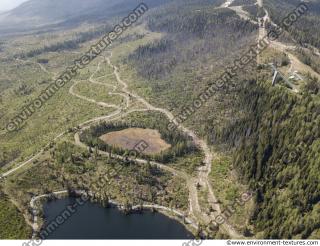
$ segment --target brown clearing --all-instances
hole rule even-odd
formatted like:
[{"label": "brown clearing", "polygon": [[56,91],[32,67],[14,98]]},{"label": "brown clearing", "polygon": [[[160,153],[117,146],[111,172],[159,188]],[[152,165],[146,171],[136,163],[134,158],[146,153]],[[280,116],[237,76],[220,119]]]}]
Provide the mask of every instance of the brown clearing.
[{"label": "brown clearing", "polygon": [[148,154],[157,154],[168,149],[172,146],[166,142],[162,139],[160,134],[158,130],[149,129],[135,128],[129,128],[120,131],[116,131],[108,133],[104,135],[100,136],[100,139],[106,143],[106,144],[128,150],[132,150],[143,141],[149,145],[141,153]]}]

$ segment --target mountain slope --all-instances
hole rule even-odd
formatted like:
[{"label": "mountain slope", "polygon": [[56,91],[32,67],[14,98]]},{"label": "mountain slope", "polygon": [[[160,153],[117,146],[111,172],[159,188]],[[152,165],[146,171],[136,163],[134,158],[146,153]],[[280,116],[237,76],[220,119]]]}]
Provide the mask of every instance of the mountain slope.
[{"label": "mountain slope", "polygon": [[[59,0],[53,1],[49,0],[29,0],[11,11],[0,14],[0,31],[4,32],[21,31],[25,31],[54,24],[72,22],[79,22],[88,21],[94,19],[105,19],[120,15],[124,15],[128,13],[142,2],[138,0]],[[154,1],[156,0],[149,0],[144,1],[150,8],[168,2],[168,0]]]}]

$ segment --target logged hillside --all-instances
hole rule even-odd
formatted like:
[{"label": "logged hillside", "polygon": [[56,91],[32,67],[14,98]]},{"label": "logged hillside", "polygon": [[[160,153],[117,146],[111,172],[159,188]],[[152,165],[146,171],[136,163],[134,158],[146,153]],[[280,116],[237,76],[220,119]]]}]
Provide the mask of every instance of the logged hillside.
[{"label": "logged hillside", "polygon": [[[138,0],[83,0],[58,0],[54,1],[48,0],[29,0],[16,8],[8,12],[0,14],[0,30],[2,35],[18,32],[40,31],[59,30],[62,28],[73,26],[86,22],[92,22],[109,20],[112,18],[123,17],[135,9],[142,2]],[[171,1],[173,0],[147,0],[143,2],[150,8],[156,7]]]},{"label": "logged hillside", "polygon": [[[148,21],[149,28],[153,31],[161,32],[166,34],[162,39],[146,45],[141,46],[129,55],[127,62],[133,66],[142,80],[143,86],[150,88],[152,95],[156,98],[154,102],[168,108],[178,115],[191,105],[194,100],[210,86],[216,84],[217,79],[224,73],[226,68],[249,49],[250,45],[254,45],[258,27],[250,22],[242,20],[230,9],[216,9],[222,3],[216,0],[215,4],[202,3],[201,5],[191,4],[183,6],[172,6],[154,11]],[[239,92],[247,82],[256,79],[256,60],[239,70],[236,75],[224,85],[225,89],[217,88],[215,94],[202,107],[195,111],[192,116],[187,118],[186,122],[196,128],[198,133],[207,139],[209,143],[214,144],[226,142],[222,136],[223,129],[228,128],[243,118],[244,114],[239,97]]]},{"label": "logged hillside", "polygon": [[[140,86],[150,88],[155,100],[154,102],[172,110],[177,114],[191,104],[193,100],[218,78],[224,71],[225,67],[232,63],[234,58],[240,56],[250,44],[254,44],[257,27],[249,22],[241,20],[233,11],[226,9],[216,9],[220,1],[208,4],[206,0],[201,4],[195,4],[196,1],[191,1],[188,5],[168,6],[149,13],[148,26],[151,31],[166,33],[162,39],[146,45],[142,45],[131,54],[126,62],[134,68],[142,80]],[[217,110],[216,104],[220,105],[230,102],[229,94],[222,91],[215,96],[220,98],[211,98],[209,103],[201,109],[192,123],[201,127],[201,122],[209,116],[203,112]],[[238,79],[249,77],[255,75],[250,65],[248,68],[239,72]],[[234,86],[231,80],[229,86]]]},{"label": "logged hillside", "polygon": [[[294,40],[301,44],[308,43],[319,48],[320,46],[320,32],[319,28],[320,22],[320,2],[315,0],[310,1],[306,1],[304,2],[308,8],[308,13],[300,17],[298,22],[291,26],[288,30]],[[276,0],[265,0],[264,3],[266,8],[269,12],[271,18],[276,24],[281,25],[283,19],[297,7],[302,2],[299,0],[284,0],[280,1]]]}]

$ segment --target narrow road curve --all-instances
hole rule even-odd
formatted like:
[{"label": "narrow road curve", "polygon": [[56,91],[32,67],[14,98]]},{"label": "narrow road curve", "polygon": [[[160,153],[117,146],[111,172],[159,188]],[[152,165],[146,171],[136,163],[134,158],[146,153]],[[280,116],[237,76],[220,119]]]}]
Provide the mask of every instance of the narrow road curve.
[{"label": "narrow road curve", "polygon": [[[74,91],[74,87],[76,87],[82,81],[75,81],[73,85],[70,87],[69,92],[72,95],[88,102],[93,103],[99,106],[109,108],[121,109],[121,107],[117,105],[103,102],[98,102],[95,100],[79,94]],[[97,67],[94,73],[92,73],[89,79],[89,82],[93,84],[97,84],[105,86],[110,87],[110,85],[103,83],[98,82],[95,80],[93,78],[98,71],[100,70],[101,66],[102,63],[106,61],[104,60],[103,60],[99,62]],[[108,93],[110,95],[114,95],[121,96],[125,98],[127,102],[126,104],[127,106],[129,105],[129,101],[128,97],[124,96],[123,95],[123,94],[118,93],[116,94],[112,92],[117,88],[115,87],[113,87],[113,91]]]},{"label": "narrow road curve", "polygon": [[[0,180],[11,175],[21,169],[35,160],[43,154],[45,150],[50,144],[49,142],[45,147],[44,147],[37,153],[25,161],[21,163],[17,164],[17,166],[2,174],[0,174]],[[108,120],[121,114],[122,110],[120,107],[117,107],[117,110],[105,116],[97,117],[87,121],[80,124],[79,127],[82,127],[86,125],[105,120]],[[68,132],[63,132],[56,136],[52,141],[56,141],[67,133]],[[54,78],[55,75],[56,77],[56,74],[49,72],[44,66],[40,66],[40,64],[38,64],[42,69],[45,73],[52,74]],[[33,63],[35,62],[20,60],[22,59],[17,58],[16,60],[20,62],[27,63]],[[71,94],[70,90],[72,91],[71,87],[69,90],[70,93]],[[95,74],[98,70],[98,68],[95,72]],[[5,135],[8,132],[4,132]],[[100,63],[97,65],[100,67],[99,65]]]},{"label": "narrow road curve", "polygon": [[36,201],[42,198],[47,198],[53,195],[55,196],[68,193],[67,189],[62,191],[54,192],[50,194],[46,194],[37,196],[32,198],[30,202],[30,207],[32,211],[33,218],[32,229],[33,230],[32,239],[35,239],[37,235],[37,232],[39,232],[38,218],[39,210],[36,205]]},{"label": "narrow road curve", "polygon": [[88,98],[88,97],[80,95],[75,92],[74,91],[74,87],[81,83],[80,81],[77,81],[70,87],[69,92],[70,94],[76,97],[91,103],[93,103],[97,105],[102,107],[111,108],[120,109],[120,107],[116,105],[112,104],[110,104],[103,102],[97,102],[96,100]]},{"label": "narrow road curve", "polygon": [[[89,81],[94,84],[97,84],[109,87],[112,87],[113,89],[112,91],[107,94],[111,95],[115,95],[123,97],[126,101],[126,108],[129,108],[130,104],[130,97],[125,93],[119,93],[115,92],[117,88],[118,87],[114,85],[110,85],[106,83],[102,83],[95,80],[94,77],[99,71],[103,62],[107,61],[107,58],[103,56],[104,60],[98,64],[96,71],[90,76]],[[110,67],[109,63],[108,64]],[[106,76],[105,74],[104,76]]]},{"label": "narrow road curve", "polygon": [[[50,143],[47,144],[47,145],[36,154],[29,159],[25,161],[24,162],[17,165],[18,166],[0,175],[0,180],[16,172],[28,164],[35,160],[42,155],[45,151],[45,149],[49,147]],[[54,138],[53,141],[55,141],[57,140],[65,134],[66,134],[66,132],[62,132],[64,133],[61,133]]]}]

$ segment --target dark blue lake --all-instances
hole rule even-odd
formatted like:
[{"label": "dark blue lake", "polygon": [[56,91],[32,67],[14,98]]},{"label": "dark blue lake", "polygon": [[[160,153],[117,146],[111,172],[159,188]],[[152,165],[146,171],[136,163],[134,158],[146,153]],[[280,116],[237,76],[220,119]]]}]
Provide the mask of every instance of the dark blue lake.
[{"label": "dark blue lake", "polygon": [[[127,215],[115,208],[106,208],[94,203],[87,202],[82,206],[77,208],[77,211],[70,216],[65,222],[49,233],[51,234],[45,239],[190,239],[194,237],[183,225],[172,219],[159,213],[154,213],[146,211],[141,214],[135,214]],[[57,216],[61,215],[62,211],[66,210],[67,206],[70,205],[75,204],[75,198],[66,198],[66,199],[51,201],[47,202],[44,206],[44,211],[47,223],[55,221]]]}]

